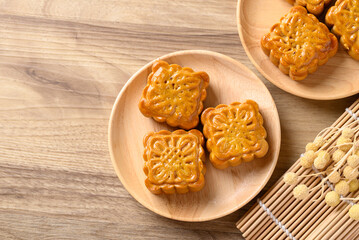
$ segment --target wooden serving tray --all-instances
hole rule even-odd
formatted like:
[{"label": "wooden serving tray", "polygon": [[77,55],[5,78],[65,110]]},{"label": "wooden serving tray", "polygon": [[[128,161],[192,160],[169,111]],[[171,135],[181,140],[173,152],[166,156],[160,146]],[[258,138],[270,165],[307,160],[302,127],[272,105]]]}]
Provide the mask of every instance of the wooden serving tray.
[{"label": "wooden serving tray", "polygon": [[278,23],[281,17],[288,13],[292,5],[285,0],[238,0],[237,13],[237,25],[240,38],[243,46],[248,56],[251,61],[262,75],[276,86],[292,94],[306,98],[321,100],[338,99],[353,95],[359,92],[359,62],[350,57],[340,44],[338,51],[334,57],[330,58],[328,62],[323,66],[319,66],[317,71],[312,74],[309,74],[307,78],[301,81],[295,81],[283,73],[272,63],[267,55],[262,50],[260,44],[260,39],[274,24]]},{"label": "wooden serving tray", "polygon": [[207,221],[230,214],[243,206],[256,196],[265,185],[272,174],[278,159],[281,138],[279,118],[275,104],[268,90],[256,75],[237,61],[218,53],[201,50],[178,51],[159,58],[171,64],[175,63],[180,65],[207,72],[210,77],[210,83],[207,92],[207,97],[204,103],[204,107],[214,107],[220,104],[229,104],[236,101],[243,102],[247,99],[252,99],[258,103],[268,135],[267,139],[270,147],[266,157],[243,163],[236,167],[231,167],[224,170],[215,169],[209,160],[207,154],[205,163],[207,170],[205,177],[205,186],[201,191],[192,193],[169,195],[155,195],[149,192],[144,183],[145,177],[143,170],[143,138],[148,132],[163,130],[176,130],[163,123],[159,123],[142,115],[138,108],[138,103],[154,61],[150,62],[132,76],[120,93],[114,105],[109,126],[109,145],[111,157],[116,172],[122,183],[131,195],[145,207],[165,217],[185,221]]}]

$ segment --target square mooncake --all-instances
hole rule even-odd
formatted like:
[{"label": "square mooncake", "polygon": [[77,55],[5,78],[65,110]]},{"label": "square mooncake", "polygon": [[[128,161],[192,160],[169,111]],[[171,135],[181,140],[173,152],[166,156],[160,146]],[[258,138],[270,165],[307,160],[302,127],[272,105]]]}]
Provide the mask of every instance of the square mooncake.
[{"label": "square mooncake", "polygon": [[205,183],[204,177],[206,169],[204,164],[205,158],[204,150],[202,146],[204,143],[204,139],[202,133],[197,130],[191,130],[187,132],[183,130],[178,130],[171,132],[164,130],[154,133],[153,131],[144,137],[144,145],[145,149],[143,157],[145,162],[143,170],[146,175],[145,184],[150,191],[155,194],[159,194],[164,193],[168,194],[179,193],[185,193],[189,191],[194,192],[201,190]]},{"label": "square mooncake", "polygon": [[190,129],[196,127],[199,121],[199,115],[203,109],[203,102],[206,97],[206,89],[209,84],[209,77],[207,73],[203,72],[194,72],[191,68],[185,67],[183,68],[176,64],[169,65],[167,62],[159,60],[152,65],[152,72],[148,77],[147,84],[143,91],[143,93],[139,104],[139,108],[143,115],[154,118],[157,122],[167,122],[167,124],[173,127],[178,127],[186,129]]},{"label": "square mooncake", "polygon": [[331,0],[288,0],[289,2],[293,4],[298,5],[305,7],[308,11],[309,12],[316,15],[320,15],[324,10],[325,7],[331,3]]},{"label": "square mooncake", "polygon": [[337,0],[334,6],[329,9],[326,15],[325,20],[328,26],[333,26],[332,32],[338,36],[342,45],[348,52],[350,56],[356,60],[359,60],[359,0]]},{"label": "square mooncake", "polygon": [[279,67],[282,72],[289,75],[294,80],[302,80],[306,78],[308,74],[316,71],[318,67],[325,64],[328,60],[328,59],[336,54],[338,47],[338,40],[329,30],[326,25],[322,23],[312,14],[308,14],[305,8],[300,6],[292,7],[288,14],[281,18],[280,22],[272,26],[269,33],[263,36],[261,40],[261,46],[265,54],[269,56],[272,63]]},{"label": "square mooncake", "polygon": [[201,120],[204,127],[202,132],[207,139],[207,149],[210,153],[210,160],[215,167],[219,169],[223,169],[232,166],[238,166],[242,161],[252,161],[255,157],[260,158],[265,156],[268,150],[268,144],[265,139],[267,135],[265,128],[263,126],[263,119],[259,111],[257,103],[251,100],[247,100],[246,102],[242,103],[235,102],[229,105],[222,104],[217,106],[216,108],[208,108],[202,113]]}]

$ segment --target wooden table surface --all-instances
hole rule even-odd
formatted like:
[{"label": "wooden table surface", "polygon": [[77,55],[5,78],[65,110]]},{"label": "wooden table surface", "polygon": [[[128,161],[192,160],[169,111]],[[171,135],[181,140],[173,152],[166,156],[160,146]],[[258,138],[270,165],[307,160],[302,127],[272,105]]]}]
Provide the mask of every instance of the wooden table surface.
[{"label": "wooden table surface", "polygon": [[269,188],[291,165],[303,150],[305,143],[309,141],[323,128],[330,125],[359,95],[337,101],[315,101],[299,98],[282,91],[263,78],[249,61],[240,42],[236,26],[236,0],[183,0],[179,1],[157,0],[0,0],[0,204],[0,239],[221,239],[243,239],[234,224],[254,202],[230,215],[213,221],[198,223],[188,223],[166,219],[151,212],[135,201],[122,186],[115,173],[109,157],[107,142],[107,126],[112,105],[118,93],[131,75],[150,60],[173,51],[189,49],[202,49],[216,51],[230,56],[246,65],[262,79],[272,94],[278,108],[282,126],[282,148],[277,168],[265,189]]}]

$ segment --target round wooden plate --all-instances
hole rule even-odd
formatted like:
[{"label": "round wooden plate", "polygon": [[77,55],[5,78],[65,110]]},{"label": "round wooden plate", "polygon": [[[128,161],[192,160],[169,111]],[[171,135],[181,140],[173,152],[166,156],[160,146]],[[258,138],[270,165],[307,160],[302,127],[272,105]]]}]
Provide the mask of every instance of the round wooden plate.
[{"label": "round wooden plate", "polygon": [[279,152],[281,139],[279,118],[275,104],[269,92],[263,83],[249,70],[245,66],[230,58],[221,54],[207,51],[193,50],[172,53],[159,58],[172,64],[173,63],[192,68],[196,71],[206,71],[210,77],[210,84],[207,90],[207,98],[204,103],[204,107],[213,107],[221,103],[228,104],[235,101],[244,101],[248,99],[254,99],[259,105],[260,111],[263,116],[268,135],[269,151],[264,159],[256,159],[249,163],[244,163],[236,167],[231,167],[225,170],[218,170],[213,167],[208,158],[205,163],[207,167],[205,187],[200,192],[193,193],[169,195],[155,195],[149,192],[144,183],[145,177],[143,170],[143,153],[144,149],[142,140],[145,134],[152,131],[158,131],[164,129],[175,130],[165,124],[158,123],[152,119],[144,117],[138,109],[138,103],[150,72],[153,61],[146,65],[131,77],[119,94],[113,107],[109,125],[109,147],[112,161],[117,174],[125,188],[136,200],[149,209],[165,217],[185,221],[204,221],[214,219],[229,214],[243,206],[256,196],[265,185],[271,176],[276,164]]},{"label": "round wooden plate", "polygon": [[323,100],[338,99],[353,95],[359,92],[359,62],[351,58],[340,45],[337,54],[333,57],[324,65],[319,67],[315,73],[311,74],[303,81],[294,81],[284,74],[270,61],[268,56],[262,50],[260,44],[260,40],[263,35],[268,32],[272,25],[279,22],[280,18],[286,14],[292,6],[285,0],[255,0],[239,0],[237,8],[237,25],[240,38],[246,52],[252,62],[261,74],[278,87],[292,94],[302,97],[312,99]]}]

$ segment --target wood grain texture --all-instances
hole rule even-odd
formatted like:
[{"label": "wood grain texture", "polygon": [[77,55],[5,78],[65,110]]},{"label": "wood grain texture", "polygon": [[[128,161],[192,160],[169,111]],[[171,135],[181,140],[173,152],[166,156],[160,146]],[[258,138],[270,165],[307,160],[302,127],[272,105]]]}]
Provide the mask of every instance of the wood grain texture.
[{"label": "wood grain texture", "polygon": [[253,201],[237,212],[214,221],[199,223],[187,223],[166,219],[151,212],[135,201],[122,186],[113,169],[108,152],[107,139],[107,129],[111,108],[119,91],[131,75],[150,60],[173,51],[188,49],[202,49],[220,52],[240,61],[256,73],[270,90],[277,106],[281,120],[282,134],[282,144],[280,158],[274,174],[265,189],[269,188],[297,159],[306,142],[310,141],[322,129],[330,125],[358,96],[335,101],[312,101],[293,96],[279,89],[263,78],[249,61],[239,40],[236,25],[236,0],[159,1],[139,0],[126,1],[122,0],[0,0],[0,202],[0,239],[154,239],[164,237],[168,239],[243,239],[234,224],[253,203]]}]

